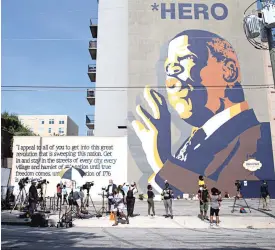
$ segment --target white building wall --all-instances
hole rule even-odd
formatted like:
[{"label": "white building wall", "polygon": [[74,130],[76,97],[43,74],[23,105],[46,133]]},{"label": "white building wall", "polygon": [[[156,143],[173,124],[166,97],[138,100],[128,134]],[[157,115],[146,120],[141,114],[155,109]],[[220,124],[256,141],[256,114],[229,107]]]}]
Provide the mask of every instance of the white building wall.
[{"label": "white building wall", "polygon": [[[127,129],[118,129],[118,126],[125,126],[127,119],[127,90],[126,88],[128,84],[128,0],[100,0],[98,8],[98,32],[97,65],[97,77],[96,86],[100,88],[96,90],[95,123],[95,136],[123,136],[127,134]],[[110,89],[102,89],[102,87],[110,87]],[[118,87],[123,87],[123,89],[118,89]]]}]

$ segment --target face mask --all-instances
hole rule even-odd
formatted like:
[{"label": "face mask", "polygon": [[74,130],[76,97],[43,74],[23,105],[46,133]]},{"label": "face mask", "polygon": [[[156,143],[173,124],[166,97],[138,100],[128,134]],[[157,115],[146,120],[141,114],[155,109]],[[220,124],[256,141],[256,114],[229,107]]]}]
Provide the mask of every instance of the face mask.
[{"label": "face mask", "polygon": [[199,188],[202,192],[203,188],[202,187]]}]

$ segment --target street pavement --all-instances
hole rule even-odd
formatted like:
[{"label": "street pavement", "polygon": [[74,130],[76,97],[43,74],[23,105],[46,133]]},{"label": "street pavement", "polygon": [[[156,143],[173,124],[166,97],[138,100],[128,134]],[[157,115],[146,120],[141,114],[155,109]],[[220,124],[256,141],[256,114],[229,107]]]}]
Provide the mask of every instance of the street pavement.
[{"label": "street pavement", "polygon": [[[223,201],[221,209],[221,222],[220,227],[216,227],[210,228],[209,222],[201,221],[198,217],[199,208],[198,201],[182,200],[177,200],[173,201],[174,219],[167,219],[163,218],[164,210],[163,202],[156,202],[155,204],[157,217],[153,218],[147,216],[147,202],[137,200],[134,213],[139,215],[130,219],[130,225],[120,225],[116,227],[112,227],[113,222],[108,217],[74,220],[74,227],[70,228],[35,228],[23,226],[16,226],[4,225],[3,223],[13,219],[20,220],[25,220],[16,218],[16,211],[10,214],[8,210],[1,213],[2,224],[1,239],[2,249],[34,249],[38,250],[49,249],[151,249],[251,249],[275,249],[275,201],[271,200],[271,209],[273,210],[268,212],[259,210],[259,199],[247,200],[251,210],[251,214],[246,207],[247,213],[242,215],[238,210],[244,205],[244,201],[239,201],[234,213],[231,212],[233,204],[233,199]],[[95,203],[96,209],[89,207],[90,214],[95,214],[95,212],[101,208],[101,203]],[[56,211],[51,214],[50,219],[59,219]]]},{"label": "street pavement", "polygon": [[247,250],[260,249],[274,249],[275,243],[275,229],[225,229],[221,228],[205,229],[174,229],[126,228],[79,228],[75,227],[66,229],[54,228],[33,228],[21,226],[2,226],[2,249],[7,250],[16,249],[29,250],[60,249],[69,250],[73,249],[77,250],[84,249],[134,249],[221,249]]}]

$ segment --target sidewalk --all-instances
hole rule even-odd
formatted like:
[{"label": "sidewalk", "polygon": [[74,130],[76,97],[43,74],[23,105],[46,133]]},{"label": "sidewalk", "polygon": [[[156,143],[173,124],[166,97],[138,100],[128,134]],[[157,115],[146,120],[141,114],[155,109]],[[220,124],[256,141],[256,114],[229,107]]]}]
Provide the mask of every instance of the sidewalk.
[{"label": "sidewalk", "polygon": [[[130,219],[130,224],[121,225],[120,223],[118,227],[139,228],[209,228],[209,221],[201,221],[198,217],[198,201],[179,200],[173,201],[174,219],[163,217],[164,209],[162,202],[156,202],[155,204],[157,216],[153,218],[147,216],[147,202],[136,200],[135,213],[139,213],[140,215]],[[247,213],[243,214],[239,213],[240,206],[236,206],[234,214],[231,212],[233,203],[233,200],[227,200],[223,202],[221,210],[221,219],[220,228],[275,228],[274,200],[271,201],[271,205],[272,211],[267,212],[265,211],[258,211],[258,207],[259,205],[258,200],[247,200],[248,203],[251,209],[251,214],[246,207]],[[89,219],[77,219],[72,222],[77,227],[84,227],[101,228],[112,227],[113,221],[109,221],[109,216],[98,218],[94,217]],[[11,212],[9,211],[3,211],[1,214],[1,220],[2,224],[21,225],[26,225],[30,222],[25,219],[21,219],[17,217],[20,214],[16,211]],[[57,222],[59,217],[57,213],[51,214],[49,218],[51,222]],[[97,208],[101,206],[99,204],[95,204]],[[242,206],[242,201],[237,202]]]}]

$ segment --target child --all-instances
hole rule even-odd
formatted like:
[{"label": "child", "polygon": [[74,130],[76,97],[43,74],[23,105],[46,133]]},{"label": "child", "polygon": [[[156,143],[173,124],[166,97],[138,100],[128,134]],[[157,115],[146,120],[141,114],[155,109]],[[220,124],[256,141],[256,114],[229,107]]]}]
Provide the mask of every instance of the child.
[{"label": "child", "polygon": [[217,188],[213,187],[211,190],[210,201],[210,226],[213,226],[213,217],[215,214],[216,218],[216,225],[219,226],[219,214],[221,203],[221,198],[219,190]]},{"label": "child", "polygon": [[202,175],[200,175],[199,178],[198,183],[200,190],[202,190],[205,184],[204,179]]},{"label": "child", "polygon": [[150,213],[151,207],[152,209],[153,215],[151,216],[155,216],[154,201],[155,194],[154,193],[152,190],[152,186],[150,184],[147,186],[147,190],[148,200],[147,198],[148,206],[148,216],[152,215]]}]

